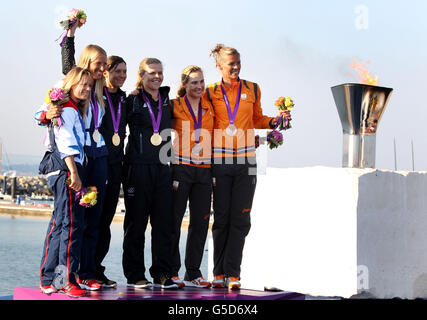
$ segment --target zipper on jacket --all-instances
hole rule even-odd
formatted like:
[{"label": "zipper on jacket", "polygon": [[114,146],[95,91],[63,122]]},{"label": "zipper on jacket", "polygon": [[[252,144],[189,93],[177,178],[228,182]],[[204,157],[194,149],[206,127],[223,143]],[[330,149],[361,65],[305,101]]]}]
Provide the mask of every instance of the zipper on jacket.
[{"label": "zipper on jacket", "polygon": [[140,145],[139,144],[140,147],[140,151],[139,149],[141,155],[143,151],[142,148],[142,133],[140,133],[139,139]]}]

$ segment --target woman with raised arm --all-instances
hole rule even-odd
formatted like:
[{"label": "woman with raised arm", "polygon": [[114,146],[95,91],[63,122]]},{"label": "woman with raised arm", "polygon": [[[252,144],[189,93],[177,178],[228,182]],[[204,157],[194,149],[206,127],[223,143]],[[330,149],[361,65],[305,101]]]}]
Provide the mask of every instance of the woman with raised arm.
[{"label": "woman with raised arm", "polygon": [[[104,49],[96,45],[89,45],[84,48],[76,65],[89,70],[94,81],[94,85],[92,89],[91,98],[86,114],[85,125],[86,134],[85,145],[85,152],[87,157],[87,161],[84,165],[82,180],[87,185],[96,186],[98,191],[98,204],[92,207],[86,209],[83,241],[80,265],[78,273],[79,278],[78,281],[81,287],[88,290],[99,290],[102,285],[96,281],[95,253],[97,245],[99,224],[106,187],[108,165],[107,160],[108,150],[103,137],[100,131],[103,117],[105,113],[104,88],[105,79],[104,74],[107,64],[107,55]],[[77,24],[69,30],[62,49],[62,59],[63,73],[66,74],[74,65],[74,34]],[[61,109],[51,105],[48,110],[41,110],[36,113],[36,118],[40,124],[47,124],[51,119],[60,115],[62,111]]]}]

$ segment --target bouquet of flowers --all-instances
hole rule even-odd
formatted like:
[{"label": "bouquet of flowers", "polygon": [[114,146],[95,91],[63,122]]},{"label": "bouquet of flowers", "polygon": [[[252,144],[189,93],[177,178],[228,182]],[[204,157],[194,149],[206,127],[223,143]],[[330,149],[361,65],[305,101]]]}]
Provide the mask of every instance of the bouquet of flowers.
[{"label": "bouquet of flowers", "polygon": [[269,132],[267,136],[267,142],[269,146],[270,149],[273,149],[278,147],[283,144],[283,136],[281,132],[276,130],[272,130],[274,131]]},{"label": "bouquet of flowers", "polygon": [[86,188],[82,188],[79,192],[76,193],[76,200],[80,199],[79,204],[82,206],[89,208],[95,206],[97,203],[97,188],[94,186]]},{"label": "bouquet of flowers", "polygon": [[60,21],[60,25],[66,30],[70,29],[75,23],[79,23],[78,24],[79,29],[82,26],[86,23],[87,17],[86,13],[81,9],[77,9],[73,8],[70,12],[67,20]]},{"label": "bouquet of flowers", "polygon": [[[68,101],[69,99],[68,97],[62,89],[58,88],[54,88],[47,91],[47,95],[45,98],[45,102],[48,106],[52,104],[55,105],[61,105]],[[59,128],[62,124],[62,122],[61,117],[57,117],[53,119],[52,118],[52,122],[53,126],[58,126]]]},{"label": "bouquet of flowers", "polygon": [[270,149],[276,148],[283,144],[283,136],[280,130],[286,130],[291,128],[290,121],[291,120],[290,116],[290,112],[294,106],[293,100],[289,97],[280,97],[276,100],[275,105],[278,109],[279,115],[276,119],[276,124],[274,129],[267,134],[267,142]]},{"label": "bouquet of flowers", "polygon": [[66,20],[60,21],[61,26],[65,31],[64,35],[62,36],[62,40],[60,44],[61,48],[63,46],[67,33],[68,30],[70,29],[77,23],[79,28],[83,26],[86,22],[87,20],[87,16],[85,12],[81,9],[76,9],[74,8],[69,12],[68,17]]},{"label": "bouquet of flowers", "polygon": [[291,127],[290,122],[290,118],[289,118],[284,114],[288,111],[290,112],[294,106],[294,104],[292,100],[289,96],[285,97],[280,97],[276,100],[275,105],[278,108],[280,120],[278,121],[279,123],[279,130],[285,129],[290,129]]}]

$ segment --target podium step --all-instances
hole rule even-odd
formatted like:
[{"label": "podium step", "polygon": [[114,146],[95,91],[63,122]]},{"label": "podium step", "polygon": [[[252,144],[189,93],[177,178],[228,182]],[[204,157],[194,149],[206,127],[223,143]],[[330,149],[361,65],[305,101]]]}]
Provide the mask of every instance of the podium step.
[{"label": "podium step", "polygon": [[186,287],[182,289],[174,290],[163,290],[159,288],[147,289],[137,289],[120,284],[115,288],[102,289],[98,291],[87,291],[87,295],[77,298],[72,298],[60,293],[47,294],[43,294],[38,287],[15,287],[14,290],[13,300],[305,300],[305,295],[293,292],[270,292],[244,289],[236,290],[230,290],[226,288],[202,288]]}]

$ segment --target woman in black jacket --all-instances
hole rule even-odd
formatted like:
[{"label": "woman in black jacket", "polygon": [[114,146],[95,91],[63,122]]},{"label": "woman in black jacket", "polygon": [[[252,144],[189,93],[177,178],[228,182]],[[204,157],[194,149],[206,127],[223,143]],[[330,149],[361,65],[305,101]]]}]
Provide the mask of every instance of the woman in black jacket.
[{"label": "woman in black jacket", "polygon": [[116,287],[117,283],[107,278],[104,272],[106,268],[101,264],[108,252],[111,239],[111,235],[110,226],[115,214],[119,198],[121,182],[122,166],[124,155],[124,141],[126,137],[126,104],[125,106],[126,93],[121,89],[127,77],[127,69],[126,62],[120,56],[109,56],[107,62],[107,66],[105,74],[106,81],[104,89],[104,99],[106,110],[100,129],[100,131],[104,138],[108,151],[108,175],[104,201],[99,224],[99,232],[97,245],[95,253],[96,277],[97,281],[104,287]]},{"label": "woman in black jacket", "polygon": [[164,151],[170,149],[171,113],[169,101],[169,87],[162,87],[163,75],[163,67],[161,61],[155,58],[146,58],[140,63],[138,74],[137,89],[126,99],[127,117],[130,132],[125,152],[124,177],[123,183],[126,211],[124,224],[123,263],[124,273],[129,286],[137,288],[149,288],[153,284],[145,278],[144,246],[145,242],[145,232],[149,218],[152,230],[151,237],[152,266],[149,270],[154,282],[154,286],[166,289],[175,289],[179,287],[171,279],[171,236],[173,232],[172,193],[172,185],[170,169],[168,163],[170,153]]}]

